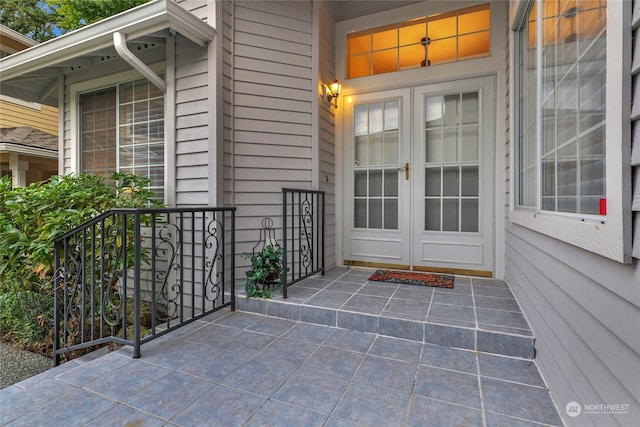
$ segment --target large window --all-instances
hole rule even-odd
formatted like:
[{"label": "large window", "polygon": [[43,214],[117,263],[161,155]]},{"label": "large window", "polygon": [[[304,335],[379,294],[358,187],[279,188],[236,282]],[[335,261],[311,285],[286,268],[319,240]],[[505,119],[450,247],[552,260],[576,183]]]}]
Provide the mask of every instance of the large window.
[{"label": "large window", "polygon": [[81,139],[80,143],[81,157],[81,171],[106,176],[115,171],[144,176],[151,180],[150,189],[154,191],[159,200],[164,200],[164,94],[145,79],[135,80],[95,91],[80,94]]},{"label": "large window", "polygon": [[480,57],[488,56],[490,52],[490,5],[487,4],[425,16],[399,23],[357,32],[347,36],[347,53],[348,77],[353,78],[373,75]]},{"label": "large window", "polygon": [[517,106],[518,112],[516,147],[516,207],[536,211],[545,211],[592,216],[606,215],[606,153],[605,149],[606,113],[606,0],[556,1],[540,0],[532,3],[518,34]]},{"label": "large window", "polygon": [[629,158],[631,135],[630,107],[631,103],[631,59],[632,43],[629,17],[632,13],[631,3],[626,1],[586,0],[530,0],[519,2],[511,15],[514,61],[511,67],[513,80],[512,121],[513,197],[509,217],[511,222],[619,262],[631,262],[631,186]]}]

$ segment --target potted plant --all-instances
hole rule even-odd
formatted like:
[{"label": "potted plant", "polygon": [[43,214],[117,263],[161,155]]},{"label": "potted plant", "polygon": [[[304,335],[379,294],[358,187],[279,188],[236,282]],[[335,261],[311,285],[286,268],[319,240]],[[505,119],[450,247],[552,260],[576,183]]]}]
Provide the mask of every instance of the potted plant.
[{"label": "potted plant", "polygon": [[284,275],[283,256],[283,249],[280,245],[266,244],[261,251],[242,254],[243,258],[251,261],[251,265],[249,269],[246,273],[246,277],[242,282],[245,286],[246,294],[247,298],[252,297],[256,297],[271,298],[274,294],[274,287],[281,287]]}]

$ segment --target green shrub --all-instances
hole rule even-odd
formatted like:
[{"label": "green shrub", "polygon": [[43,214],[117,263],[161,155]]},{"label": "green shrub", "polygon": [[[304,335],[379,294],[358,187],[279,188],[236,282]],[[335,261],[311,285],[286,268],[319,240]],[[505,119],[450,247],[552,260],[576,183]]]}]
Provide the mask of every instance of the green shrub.
[{"label": "green shrub", "polygon": [[153,192],[147,189],[149,179],[115,172],[108,181],[101,177],[87,174],[56,176],[45,182],[35,183],[23,188],[11,188],[11,180],[7,177],[0,178],[0,300],[2,311],[0,318],[0,330],[23,343],[30,343],[46,336],[46,326],[52,326],[53,288],[51,277],[54,267],[54,242],[57,237],[112,208],[154,207],[160,204],[153,200]]}]

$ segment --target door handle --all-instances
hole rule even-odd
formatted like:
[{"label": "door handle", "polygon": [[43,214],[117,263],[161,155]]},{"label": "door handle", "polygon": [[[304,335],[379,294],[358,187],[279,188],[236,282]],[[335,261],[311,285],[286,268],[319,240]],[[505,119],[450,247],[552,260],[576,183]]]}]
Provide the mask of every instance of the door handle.
[{"label": "door handle", "polygon": [[405,167],[399,168],[396,169],[399,171],[404,171],[405,173],[405,180],[409,180],[409,164],[407,161],[405,164]]}]

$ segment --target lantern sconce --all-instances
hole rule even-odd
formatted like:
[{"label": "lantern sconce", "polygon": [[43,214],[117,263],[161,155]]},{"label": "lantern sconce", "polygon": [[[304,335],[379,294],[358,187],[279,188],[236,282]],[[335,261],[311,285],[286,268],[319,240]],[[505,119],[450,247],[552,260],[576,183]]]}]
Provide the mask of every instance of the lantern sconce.
[{"label": "lantern sconce", "polygon": [[331,84],[325,87],[326,97],[330,104],[334,106],[337,110],[338,107],[337,102],[337,98],[339,97],[341,90],[341,84],[339,84],[338,80],[334,80]]}]

